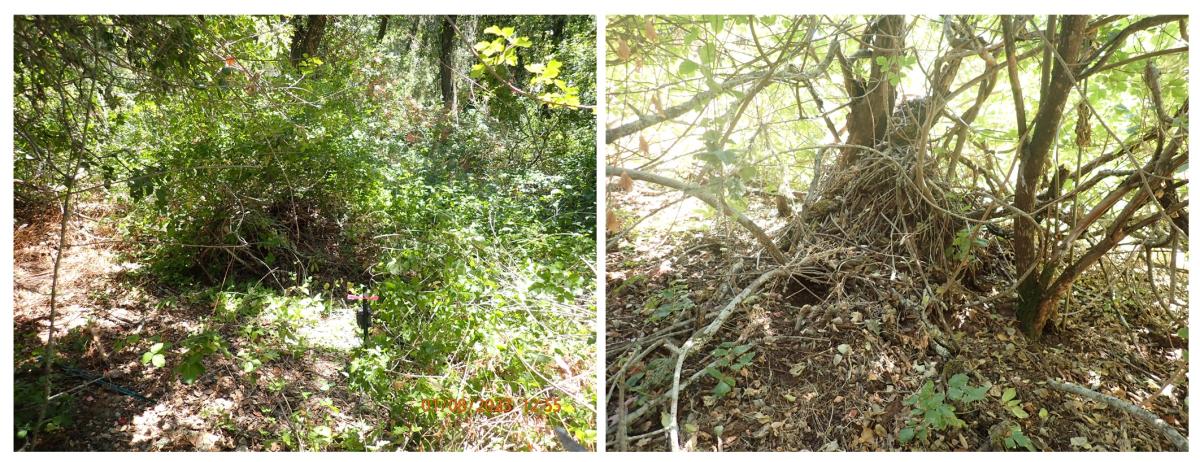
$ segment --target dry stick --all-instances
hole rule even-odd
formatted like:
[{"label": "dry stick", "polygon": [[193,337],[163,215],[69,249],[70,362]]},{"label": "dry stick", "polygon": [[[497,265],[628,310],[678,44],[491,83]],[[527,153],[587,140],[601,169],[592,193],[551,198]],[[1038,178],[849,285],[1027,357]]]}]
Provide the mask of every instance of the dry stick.
[{"label": "dry stick", "polygon": [[764,246],[767,251],[778,264],[783,265],[788,264],[788,259],[769,236],[756,224],[748,218],[712,195],[702,191],[702,186],[687,183],[674,179],[635,170],[610,166],[606,166],[606,172],[607,176],[619,176],[626,174],[633,179],[657,184],[681,191],[703,201],[724,214],[733,217],[737,223],[745,228]]},{"label": "dry stick", "polygon": [[683,364],[689,352],[704,345],[722,326],[739,304],[765,283],[777,277],[787,274],[790,270],[786,267],[780,267],[763,274],[745,288],[724,307],[710,324],[687,340],[679,350],[673,378],[673,384],[670,395],[671,403],[670,409],[669,438],[672,451],[679,452],[677,413],[680,384],[680,378]]},{"label": "dry stick", "polygon": [[[666,395],[660,395],[648,401],[636,410],[628,414],[625,420],[634,421],[639,418],[651,409],[663,403],[668,396]],[[701,368],[687,379],[682,382],[680,388],[686,388],[702,377],[707,375],[706,369],[717,365],[721,358],[717,358],[712,361]],[[749,341],[746,345],[752,347],[757,346],[758,341]],[[615,419],[609,419],[615,421]]]},{"label": "dry stick", "polygon": [[1076,394],[1094,401],[1100,402],[1125,412],[1157,429],[1167,437],[1179,451],[1188,451],[1188,440],[1174,428],[1155,414],[1145,409],[1136,406],[1126,401],[1091,390],[1079,385],[1053,380],[1047,380],[1046,384],[1052,388],[1064,392]]},{"label": "dry stick", "polygon": [[617,441],[617,447],[619,451],[628,451],[628,431],[625,417],[627,413],[627,408],[625,398],[625,387],[624,383],[619,383],[618,419],[616,439]]}]

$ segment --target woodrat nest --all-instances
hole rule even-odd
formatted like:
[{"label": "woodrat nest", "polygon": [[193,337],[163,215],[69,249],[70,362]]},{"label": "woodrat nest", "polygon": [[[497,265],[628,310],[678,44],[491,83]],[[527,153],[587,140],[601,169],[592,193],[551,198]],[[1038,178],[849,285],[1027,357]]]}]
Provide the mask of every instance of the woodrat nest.
[{"label": "woodrat nest", "polygon": [[940,177],[933,158],[916,155],[915,149],[907,146],[892,146],[884,150],[865,150],[852,165],[832,172],[823,179],[817,199],[792,221],[785,245],[794,250],[804,245],[805,235],[815,233],[843,239],[847,242],[895,255],[908,255],[921,261],[927,269],[936,271],[947,267],[947,250],[966,224],[957,214],[971,207],[962,195],[950,191],[948,186]]}]

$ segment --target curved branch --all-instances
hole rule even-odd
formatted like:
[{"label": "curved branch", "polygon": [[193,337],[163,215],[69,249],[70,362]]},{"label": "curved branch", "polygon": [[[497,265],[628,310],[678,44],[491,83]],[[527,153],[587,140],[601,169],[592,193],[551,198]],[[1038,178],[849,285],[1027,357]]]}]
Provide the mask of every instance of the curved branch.
[{"label": "curved branch", "polygon": [[1171,54],[1189,52],[1189,46],[1179,47],[1155,51],[1146,53],[1132,57],[1110,64],[1102,66],[1097,68],[1089,69],[1082,74],[1078,79],[1085,79],[1095,74],[1119,67],[1139,61],[1159,56],[1167,55]]},{"label": "curved branch", "polygon": [[735,308],[765,283],[775,278],[787,274],[789,270],[787,267],[780,267],[763,274],[746,287],[725,305],[714,320],[701,331],[694,334],[677,351],[677,358],[674,370],[673,385],[670,393],[669,436],[672,451],[679,451],[678,434],[678,406],[682,366],[689,352],[694,349],[702,347],[721,327],[733,312]]},{"label": "curved branch", "polygon": [[1101,47],[1084,62],[1091,63],[1084,71],[1080,72],[1081,79],[1103,68],[1104,64],[1119,50],[1127,38],[1137,32],[1156,26],[1187,18],[1184,14],[1147,17],[1133,23],[1121,30],[1116,36]]},{"label": "curved branch", "polygon": [[734,218],[738,224],[749,230],[754,237],[758,240],[777,263],[781,265],[787,265],[788,259],[765,232],[751,220],[736,210],[730,207],[723,201],[711,194],[704,192],[702,186],[687,183],[674,179],[636,170],[610,166],[606,166],[606,175],[611,176],[627,175],[633,179],[657,184],[681,191],[706,203],[726,215]]},{"label": "curved branch", "polygon": [[[761,71],[734,76],[717,85],[717,87],[697,94],[684,103],[664,109],[661,114],[645,115],[605,131],[605,144],[611,144],[619,139],[633,134],[657,124],[677,118],[702,106],[731,88],[770,76],[767,72]],[[802,73],[782,72],[775,72],[775,79],[784,80],[807,80],[824,73],[839,49],[838,42],[834,41],[831,45],[825,59],[814,68]]]}]

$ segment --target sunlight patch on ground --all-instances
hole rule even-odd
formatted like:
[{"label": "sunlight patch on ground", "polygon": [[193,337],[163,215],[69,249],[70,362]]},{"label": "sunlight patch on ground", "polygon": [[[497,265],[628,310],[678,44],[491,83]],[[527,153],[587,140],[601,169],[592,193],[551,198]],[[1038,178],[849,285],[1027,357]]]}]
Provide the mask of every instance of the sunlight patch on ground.
[{"label": "sunlight patch on ground", "polygon": [[352,308],[335,308],[328,316],[322,317],[322,312],[309,313],[312,317],[305,317],[309,322],[299,328],[296,333],[309,345],[316,347],[347,351],[362,344],[362,334],[357,325],[356,316],[356,310]]}]

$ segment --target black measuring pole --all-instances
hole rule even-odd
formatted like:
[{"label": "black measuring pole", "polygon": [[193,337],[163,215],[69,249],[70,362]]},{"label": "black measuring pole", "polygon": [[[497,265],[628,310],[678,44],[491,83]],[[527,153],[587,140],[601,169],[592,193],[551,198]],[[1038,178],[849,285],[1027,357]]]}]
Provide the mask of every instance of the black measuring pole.
[{"label": "black measuring pole", "polygon": [[370,302],[379,298],[377,296],[361,295],[355,295],[351,294],[347,298],[360,301],[360,308],[356,315],[358,325],[363,330],[363,345],[365,346],[369,337],[369,332],[372,322],[372,311],[370,306]]}]

